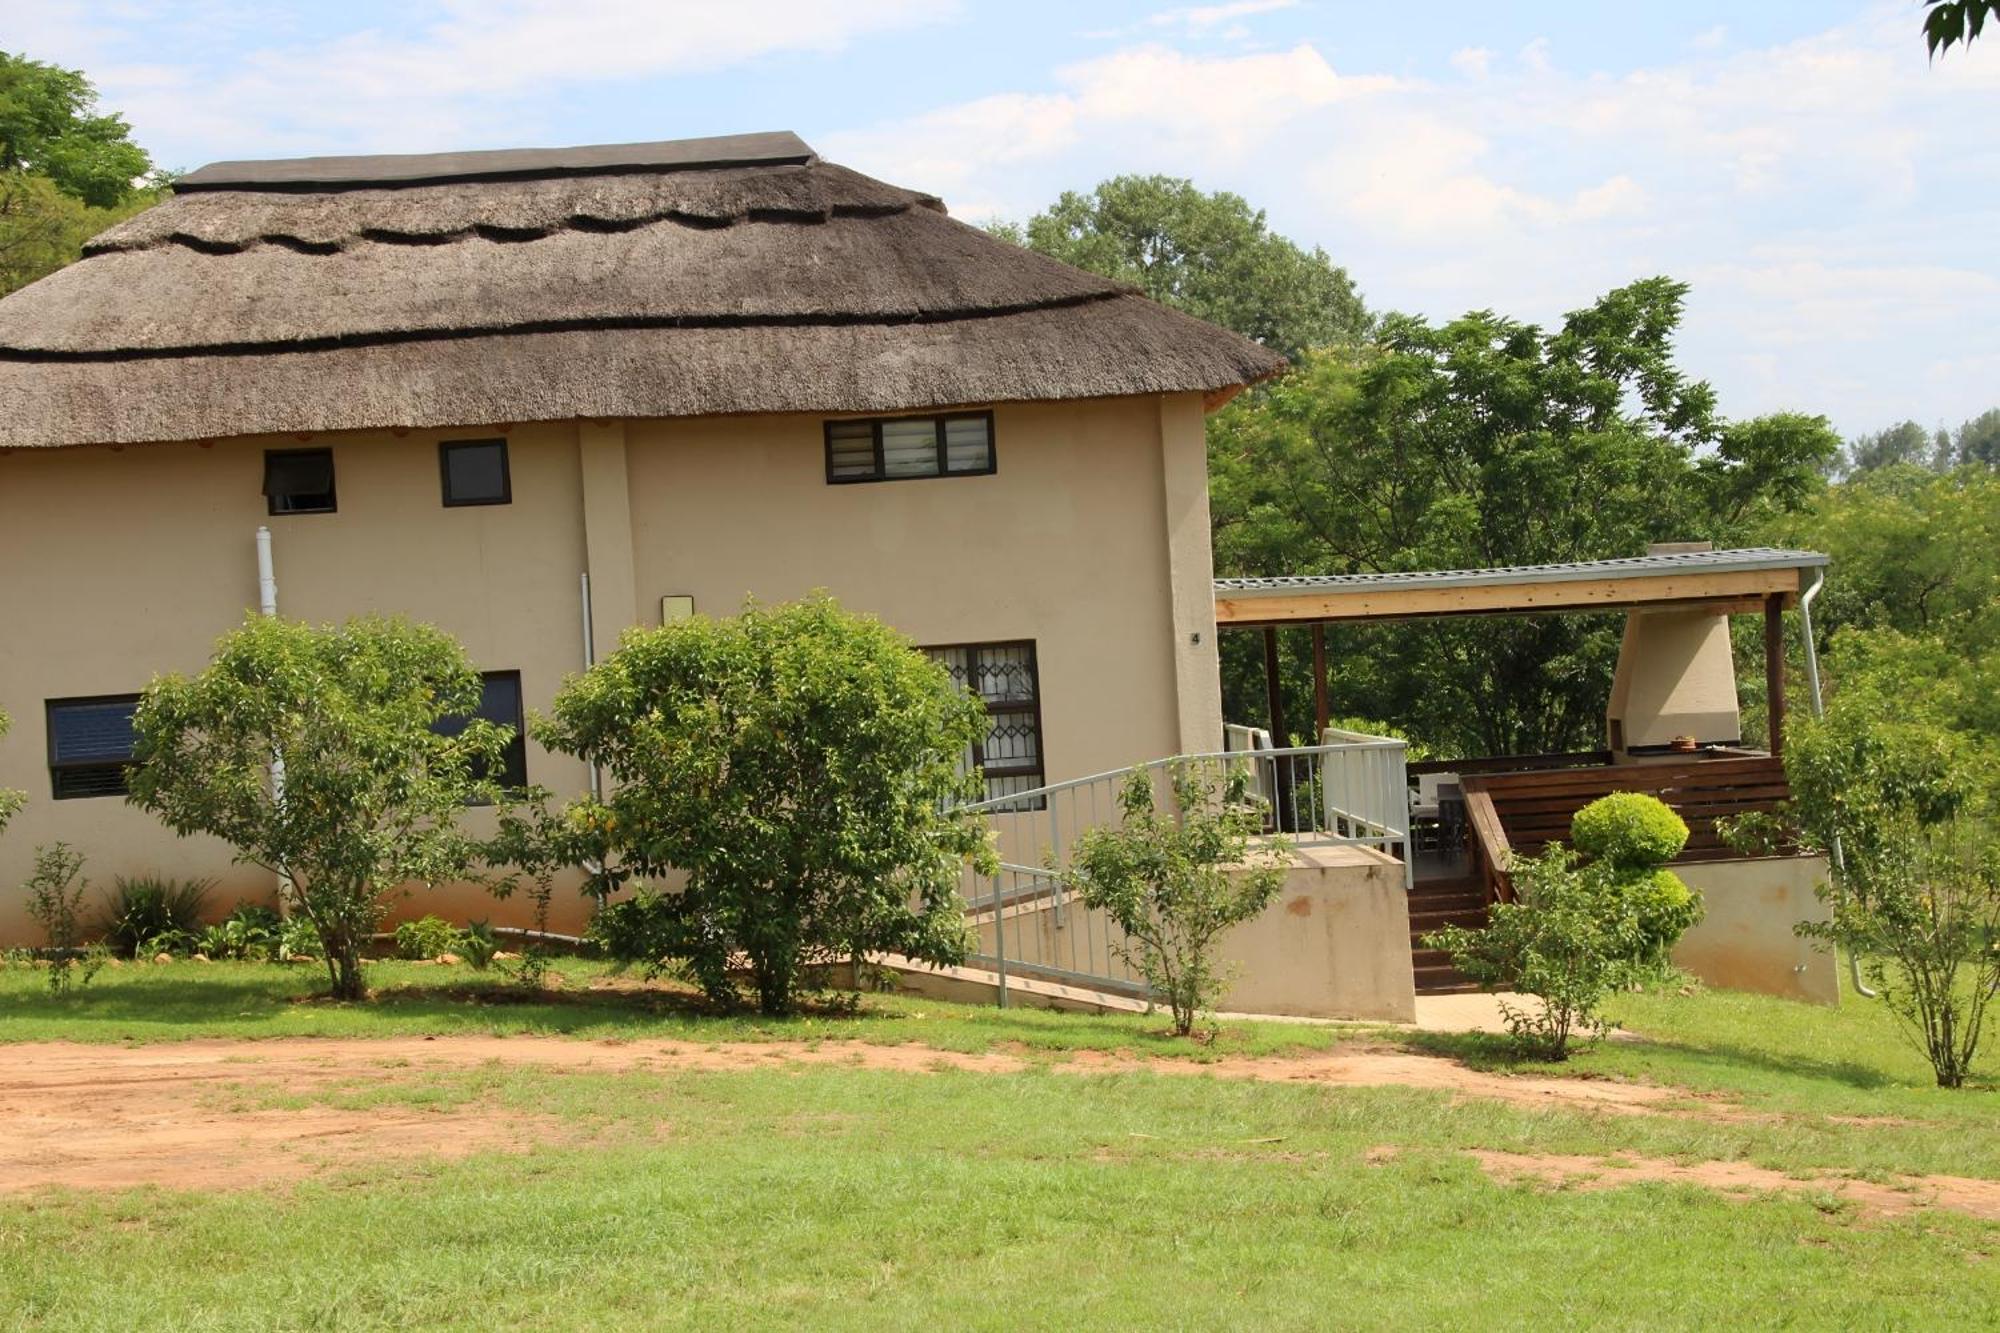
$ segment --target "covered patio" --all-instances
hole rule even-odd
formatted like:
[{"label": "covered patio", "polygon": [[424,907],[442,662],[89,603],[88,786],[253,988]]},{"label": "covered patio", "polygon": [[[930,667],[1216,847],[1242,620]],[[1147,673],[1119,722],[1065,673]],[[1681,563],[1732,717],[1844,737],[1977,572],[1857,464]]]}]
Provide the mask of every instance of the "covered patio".
[{"label": "covered patio", "polygon": [[[1445,923],[1482,924],[1489,903],[1511,897],[1508,862],[1565,836],[1573,812],[1609,791],[1638,791],[1656,795],[1680,812],[1692,831],[1683,863],[1740,861],[1715,830],[1720,817],[1773,808],[1789,794],[1781,761],[1787,712],[1784,612],[1797,609],[1811,701],[1818,706],[1818,674],[1811,630],[1811,604],[1824,580],[1828,557],[1812,552],[1757,548],[1717,551],[1693,544],[1656,547],[1645,556],[1563,564],[1448,571],[1216,580],[1217,628],[1262,633],[1268,728],[1232,727],[1232,748],[1284,747],[1293,734],[1284,712],[1277,637],[1280,627],[1307,627],[1311,631],[1315,744],[1332,741],[1325,627],[1330,624],[1446,617],[1622,613],[1627,618],[1616,673],[1606,705],[1603,749],[1556,754],[1474,755],[1408,764],[1408,841],[1401,850],[1410,868],[1412,949],[1419,991],[1450,990],[1462,985],[1447,960],[1421,947],[1420,935]],[[1743,614],[1761,615],[1769,747],[1750,750],[1743,742],[1728,618]]]}]

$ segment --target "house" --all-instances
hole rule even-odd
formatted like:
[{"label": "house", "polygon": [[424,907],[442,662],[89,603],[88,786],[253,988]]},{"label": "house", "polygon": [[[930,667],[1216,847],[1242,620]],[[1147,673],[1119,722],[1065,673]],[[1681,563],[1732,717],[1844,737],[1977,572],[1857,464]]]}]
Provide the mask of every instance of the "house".
[{"label": "house", "polygon": [[[85,852],[93,880],[145,873],[216,878],[219,901],[270,896],[271,878],[210,839],[180,839],[121,799],[132,700],[156,673],[193,671],[260,600],[257,533],[267,528],[280,613],[319,622],[379,611],[431,621],[460,639],[488,679],[483,714],[516,725],[630,627],[825,589],[929,646],[988,701],[992,726],[978,759],[995,797],[1160,756],[1217,748],[1221,734],[1203,413],[1283,364],[1265,348],[950,219],[939,200],[826,163],[791,133],[570,149],[216,163],[184,177],[171,200],[100,235],[78,263],[0,301],[0,702],[16,721],[0,748],[0,783],[32,798],[0,844],[0,886],[23,881],[35,846],[63,840]],[[565,793],[585,789],[585,769],[528,741],[510,759],[516,775]],[[418,910],[505,917],[467,886],[417,901]],[[18,893],[0,895],[0,942],[30,937]],[[583,902],[560,894],[558,929],[580,925]]]}]

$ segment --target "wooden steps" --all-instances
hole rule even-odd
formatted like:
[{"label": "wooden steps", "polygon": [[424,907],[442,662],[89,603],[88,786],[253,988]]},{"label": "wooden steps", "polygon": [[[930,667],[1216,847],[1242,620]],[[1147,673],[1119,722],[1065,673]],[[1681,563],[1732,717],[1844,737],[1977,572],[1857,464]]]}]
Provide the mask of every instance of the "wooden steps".
[{"label": "wooden steps", "polygon": [[1487,921],[1486,895],[1480,879],[1469,876],[1455,879],[1420,882],[1411,889],[1408,900],[1413,972],[1416,992],[1420,995],[1476,991],[1480,987],[1454,969],[1447,953],[1424,946],[1422,936],[1445,925],[1484,926]]}]

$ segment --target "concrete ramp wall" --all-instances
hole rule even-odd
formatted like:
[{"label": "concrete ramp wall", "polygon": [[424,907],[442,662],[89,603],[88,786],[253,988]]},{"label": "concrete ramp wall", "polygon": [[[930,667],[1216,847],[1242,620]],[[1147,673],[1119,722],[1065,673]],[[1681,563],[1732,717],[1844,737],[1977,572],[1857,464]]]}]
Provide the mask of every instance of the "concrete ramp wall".
[{"label": "concrete ramp wall", "polygon": [[1677,863],[1671,868],[1705,899],[1706,919],[1685,935],[1673,953],[1674,962],[1713,986],[1762,993],[1827,1005],[1839,1003],[1838,965],[1833,953],[1820,950],[1793,932],[1796,922],[1829,920],[1829,908],[1815,896],[1814,888],[1828,875],[1824,857],[1802,856]]}]

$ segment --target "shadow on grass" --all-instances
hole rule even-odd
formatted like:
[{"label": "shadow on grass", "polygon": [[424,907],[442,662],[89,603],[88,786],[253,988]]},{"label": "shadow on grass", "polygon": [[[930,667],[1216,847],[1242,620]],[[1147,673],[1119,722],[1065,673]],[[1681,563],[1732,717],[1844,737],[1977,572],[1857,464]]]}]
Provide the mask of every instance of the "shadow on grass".
[{"label": "shadow on grass", "polygon": [[[1729,1042],[1693,1043],[1642,1036],[1637,1042],[1575,1043],[1572,1050],[1578,1055],[1601,1051],[1629,1051],[1662,1058],[1684,1078],[1699,1073],[1719,1084],[1742,1086],[1744,1073],[1755,1071],[1783,1077],[1837,1083],[1854,1089],[1871,1090],[1903,1086],[1905,1082],[1882,1068],[1850,1060],[1828,1059],[1757,1049]],[[1451,1058],[1476,1069],[1501,1072],[1558,1072],[1586,1078],[1611,1071],[1578,1067],[1575,1062],[1550,1062],[1525,1053],[1509,1035],[1484,1033],[1417,1032],[1402,1038],[1408,1048]]]}]

